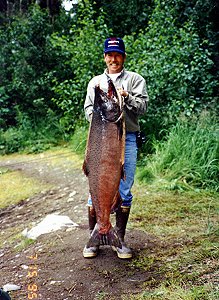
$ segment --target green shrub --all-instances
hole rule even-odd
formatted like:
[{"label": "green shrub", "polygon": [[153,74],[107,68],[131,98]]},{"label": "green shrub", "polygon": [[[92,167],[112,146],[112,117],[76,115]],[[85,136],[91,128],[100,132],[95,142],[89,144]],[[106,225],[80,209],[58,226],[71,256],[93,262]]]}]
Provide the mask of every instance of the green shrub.
[{"label": "green shrub", "polygon": [[148,174],[152,174],[156,177],[160,177],[172,182],[178,182],[187,187],[190,185],[201,188],[210,188],[218,190],[219,184],[219,126],[215,119],[204,113],[199,118],[195,117],[190,119],[186,118],[180,119],[178,123],[172,127],[164,140],[160,142],[155,142],[155,153],[149,159],[145,167],[141,169],[139,176],[141,179],[148,178]]},{"label": "green shrub", "polygon": [[73,149],[73,151],[82,156],[84,156],[86,148],[87,139],[88,135],[88,124],[85,125],[87,126],[83,126],[76,128],[76,129],[70,140],[71,149],[72,147]]},{"label": "green shrub", "polygon": [[54,94],[52,89],[54,76],[62,81],[71,71],[69,67],[63,65],[66,59],[65,54],[60,52],[59,49],[54,49],[50,41],[50,37],[54,31],[65,31],[68,26],[67,20],[64,29],[56,23],[62,23],[62,16],[57,20],[56,18],[52,24],[51,19],[46,10],[41,10],[38,5],[32,5],[25,14],[18,14],[11,17],[10,22],[0,26],[0,64],[2,67],[0,73],[1,88],[0,89],[0,122],[1,128],[6,129],[12,125],[16,125],[15,120],[17,118],[15,107],[19,107],[19,110],[33,119],[39,117],[45,118],[49,108],[58,113],[57,107],[51,100]]},{"label": "green shrub", "polygon": [[61,110],[63,114],[61,121],[67,130],[74,130],[77,126],[84,125],[85,121],[83,107],[86,95],[87,85],[90,79],[95,75],[102,73],[104,68],[103,55],[103,43],[105,38],[110,34],[108,29],[104,22],[103,14],[95,20],[94,16],[94,12],[89,4],[83,1],[84,2],[79,2],[77,13],[76,23],[72,25],[69,35],[64,35],[54,34],[51,40],[53,47],[62,49],[62,52],[66,53],[69,58],[65,63],[66,65],[71,67],[72,71],[72,79],[67,79],[61,82],[54,79],[55,84],[53,90],[55,94],[52,100]]},{"label": "green shrub", "polygon": [[58,117],[50,110],[49,110],[45,119],[40,119],[31,120],[28,116],[21,113],[22,112],[17,112],[17,120],[19,125],[16,127],[11,127],[5,131],[1,130],[0,133],[0,154],[5,154],[24,151],[30,153],[43,151],[51,147],[56,145],[62,141],[68,138],[59,122]]},{"label": "green shrub", "polygon": [[128,55],[126,64],[129,69],[139,72],[146,80],[150,99],[148,111],[144,118],[145,122],[143,126],[148,135],[160,129],[167,128],[172,124],[176,123],[178,117],[182,114],[189,116],[199,113],[204,109],[215,110],[218,106],[216,95],[216,91],[218,87],[218,82],[211,72],[214,64],[212,60],[211,45],[207,39],[203,40],[199,37],[196,25],[193,21],[189,19],[180,26],[177,20],[178,16],[176,12],[175,1],[169,1],[155,0],[156,6],[149,22],[149,26],[137,36],[125,36]]}]

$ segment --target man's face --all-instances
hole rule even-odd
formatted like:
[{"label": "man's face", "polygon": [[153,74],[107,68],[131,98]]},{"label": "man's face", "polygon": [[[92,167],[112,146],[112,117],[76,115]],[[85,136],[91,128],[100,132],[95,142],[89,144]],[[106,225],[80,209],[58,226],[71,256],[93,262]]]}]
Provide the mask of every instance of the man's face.
[{"label": "man's face", "polygon": [[108,70],[109,74],[113,74],[118,73],[122,71],[124,62],[126,57],[126,55],[123,56],[121,53],[117,52],[109,52],[104,54],[104,59],[106,63]]}]

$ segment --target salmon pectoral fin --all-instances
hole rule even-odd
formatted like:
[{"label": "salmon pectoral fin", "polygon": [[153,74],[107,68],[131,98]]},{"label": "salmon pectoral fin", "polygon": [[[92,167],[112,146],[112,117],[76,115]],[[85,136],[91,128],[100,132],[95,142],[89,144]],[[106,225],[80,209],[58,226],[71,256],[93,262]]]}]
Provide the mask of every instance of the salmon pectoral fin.
[{"label": "salmon pectoral fin", "polygon": [[109,245],[122,248],[121,243],[118,236],[116,232],[112,227],[107,234],[100,234],[98,225],[96,223],[96,225],[91,235],[90,239],[87,244],[87,247],[90,247],[102,245]]},{"label": "salmon pectoral fin", "polygon": [[84,172],[85,175],[88,176],[89,172],[86,160],[84,160],[82,168]]}]

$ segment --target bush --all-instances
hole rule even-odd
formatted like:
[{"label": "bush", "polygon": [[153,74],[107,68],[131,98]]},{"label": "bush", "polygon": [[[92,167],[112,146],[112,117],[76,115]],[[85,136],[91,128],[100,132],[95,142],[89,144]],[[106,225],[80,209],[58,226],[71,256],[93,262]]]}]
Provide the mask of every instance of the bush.
[{"label": "bush", "polygon": [[88,125],[89,127],[88,123],[86,126],[82,126],[77,128],[76,129],[70,140],[70,145],[74,152],[81,156],[82,157],[84,157],[86,149],[87,140],[88,136]]},{"label": "bush", "polygon": [[18,118],[18,127],[11,127],[5,131],[1,130],[0,133],[0,154],[7,154],[15,152],[19,152],[24,151],[30,153],[37,152],[41,152],[66,140],[67,140],[67,137],[57,117],[52,111],[49,111],[46,116],[45,120],[39,119],[32,120],[26,115],[22,114],[21,112],[17,112]]},{"label": "bush", "polygon": [[210,188],[218,190],[219,184],[219,138],[218,133],[219,127],[215,118],[210,116],[209,114],[203,113],[199,118],[195,117],[189,119],[185,118],[180,119],[178,123],[172,127],[164,140],[160,142],[157,141],[154,146],[155,148],[155,153],[149,159],[145,167],[141,169],[139,176],[141,180],[148,177],[148,173],[151,176],[164,178],[170,182],[180,183],[183,187],[190,185],[201,188]]},{"label": "bush", "polygon": [[146,79],[150,101],[148,113],[144,118],[145,121],[143,125],[148,133],[152,131],[162,129],[176,123],[178,117],[182,114],[188,116],[199,113],[204,109],[215,110],[218,106],[216,95],[216,90],[218,86],[218,82],[210,72],[214,64],[209,50],[211,46],[207,40],[201,40],[197,33],[197,29],[195,23],[189,19],[179,27],[174,1],[169,1],[155,0],[156,6],[154,10],[148,27],[140,33],[138,37],[130,36],[125,37],[128,55],[131,59],[127,61],[127,68],[138,72]]},{"label": "bush", "polygon": [[90,79],[95,75],[102,73],[104,69],[103,56],[103,42],[110,32],[104,23],[104,19],[102,15],[96,19],[93,18],[94,11],[93,11],[91,6],[87,4],[84,2],[79,2],[75,23],[73,24],[69,34],[61,36],[54,34],[51,40],[54,48],[61,48],[62,52],[66,53],[69,58],[65,63],[67,65],[72,69],[72,78],[64,80],[62,82],[54,80],[55,84],[53,90],[55,94],[52,100],[61,110],[63,114],[61,121],[67,130],[74,130],[77,126],[84,125],[85,121],[83,107],[86,95],[87,86]]},{"label": "bush", "polygon": [[[63,27],[59,29],[59,22],[62,22],[61,15],[59,21],[51,23],[51,19],[46,11],[42,11],[37,5],[33,5],[29,9],[25,15],[18,14],[10,18],[10,23],[0,27],[0,42],[2,46],[0,48],[0,63],[2,67],[0,73],[0,79],[2,87],[0,89],[0,123],[2,128],[6,129],[10,126],[16,126],[16,112],[15,107],[19,107],[19,110],[26,114],[31,118],[40,117],[45,118],[48,110],[51,109],[57,112],[57,106],[50,100],[54,94],[52,89],[54,76],[60,80],[71,72],[67,66],[64,67],[65,53],[61,53],[58,48],[55,50],[50,42],[50,37],[53,32],[57,30],[63,31]],[[69,26],[65,24],[65,30]]]}]

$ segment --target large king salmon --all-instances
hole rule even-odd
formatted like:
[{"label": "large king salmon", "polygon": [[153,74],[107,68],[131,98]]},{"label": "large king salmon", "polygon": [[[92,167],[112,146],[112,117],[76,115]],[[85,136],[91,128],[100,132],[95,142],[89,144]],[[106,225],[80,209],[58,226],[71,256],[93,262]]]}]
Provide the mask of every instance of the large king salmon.
[{"label": "large king salmon", "polygon": [[120,246],[120,242],[116,233],[112,227],[110,220],[110,214],[119,199],[119,188],[120,180],[124,175],[123,169],[124,163],[125,139],[125,125],[123,113],[123,99],[118,93],[111,79],[108,79],[108,93],[104,92],[98,85],[95,88],[95,95],[92,118],[90,125],[84,162],[83,167],[84,172],[88,178],[90,192],[97,219],[97,223],[92,233],[88,246],[104,244],[109,244],[117,246]]}]

